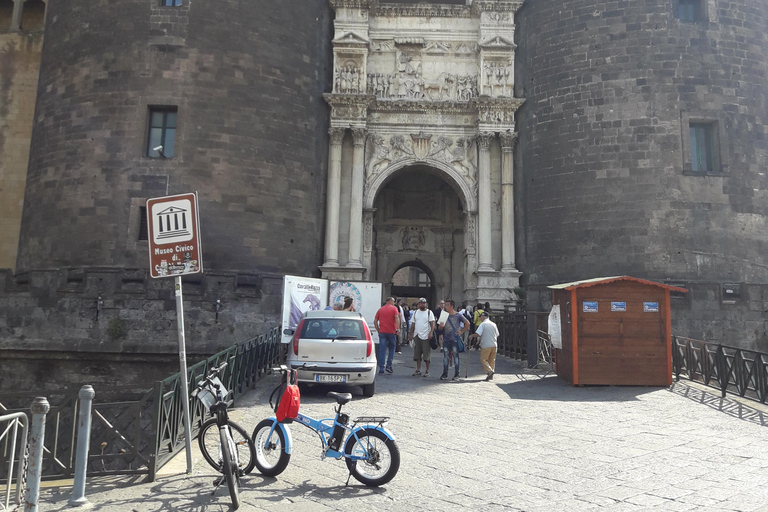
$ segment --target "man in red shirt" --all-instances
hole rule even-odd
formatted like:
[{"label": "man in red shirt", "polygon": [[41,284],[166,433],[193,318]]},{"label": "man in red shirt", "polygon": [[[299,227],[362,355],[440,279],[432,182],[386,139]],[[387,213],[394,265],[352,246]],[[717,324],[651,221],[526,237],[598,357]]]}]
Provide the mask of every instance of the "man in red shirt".
[{"label": "man in red shirt", "polygon": [[[377,312],[374,319],[374,326],[379,334],[379,340],[377,356],[380,375],[385,374],[385,368],[387,373],[393,374],[392,362],[394,357],[396,342],[396,334],[398,330],[400,322],[400,313],[397,307],[394,306],[395,301],[394,297],[388,297],[385,304]],[[387,363],[385,367],[385,359]]]}]

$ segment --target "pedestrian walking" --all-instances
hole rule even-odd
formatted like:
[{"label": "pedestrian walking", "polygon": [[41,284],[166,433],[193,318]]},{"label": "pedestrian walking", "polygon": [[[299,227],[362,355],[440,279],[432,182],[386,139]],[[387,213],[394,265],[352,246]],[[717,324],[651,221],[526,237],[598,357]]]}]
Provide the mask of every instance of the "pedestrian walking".
[{"label": "pedestrian walking", "polygon": [[393,369],[392,365],[396,346],[396,334],[398,329],[400,314],[398,310],[394,305],[395,301],[394,297],[388,297],[384,305],[377,312],[374,319],[374,326],[379,334],[379,345],[377,355],[380,375],[385,373],[393,374]]},{"label": "pedestrian walking", "polygon": [[407,326],[405,314],[403,307],[403,303],[402,299],[396,299],[396,307],[398,310],[400,317],[398,322],[398,326],[396,342],[396,354],[402,354],[402,346],[405,342],[407,334]]},{"label": "pedestrian walking", "polygon": [[495,361],[497,350],[497,339],[499,335],[499,331],[497,325],[491,321],[487,311],[483,311],[480,315],[482,321],[476,332],[469,337],[472,338],[478,338],[480,342],[480,360],[487,374],[486,381],[492,380],[495,373]]},{"label": "pedestrian walking", "polygon": [[[433,311],[436,322],[439,321],[440,317],[442,313],[445,308],[445,301],[440,299],[438,307]],[[434,330],[434,335],[436,338],[438,345],[440,344],[440,338],[442,335],[443,331],[440,325],[436,325],[435,332]]]},{"label": "pedestrian walking", "polygon": [[412,321],[409,333],[409,341],[413,341],[414,360],[416,363],[416,370],[412,376],[417,376],[421,375],[421,364],[423,359],[425,365],[425,370],[424,377],[428,377],[430,373],[430,367],[431,353],[430,340],[434,332],[435,326],[435,318],[433,312],[428,309],[426,298],[419,298],[419,309],[412,313]]},{"label": "pedestrian walking", "polygon": [[445,305],[448,316],[445,322],[439,325],[443,330],[442,339],[440,344],[443,351],[443,373],[440,378],[442,380],[448,380],[449,357],[452,355],[455,368],[455,373],[452,380],[459,381],[460,358],[459,355],[459,339],[470,326],[464,317],[456,312],[454,299],[449,299],[445,301]]}]

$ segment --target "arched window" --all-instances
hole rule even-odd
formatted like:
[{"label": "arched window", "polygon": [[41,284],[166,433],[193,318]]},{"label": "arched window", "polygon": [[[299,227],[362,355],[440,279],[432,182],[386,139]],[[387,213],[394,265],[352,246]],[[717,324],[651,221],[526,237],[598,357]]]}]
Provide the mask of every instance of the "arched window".
[{"label": "arched window", "polygon": [[42,0],[26,0],[23,5],[21,20],[21,30],[29,32],[33,32],[42,31],[44,28],[45,12],[46,6]]},{"label": "arched window", "polygon": [[10,31],[14,7],[14,3],[13,0],[0,0],[0,31]]}]

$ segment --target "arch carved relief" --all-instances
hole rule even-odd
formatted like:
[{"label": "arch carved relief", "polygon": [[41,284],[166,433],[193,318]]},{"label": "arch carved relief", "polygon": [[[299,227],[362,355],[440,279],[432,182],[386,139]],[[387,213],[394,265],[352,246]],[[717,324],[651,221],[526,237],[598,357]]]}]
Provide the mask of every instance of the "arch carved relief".
[{"label": "arch carved relief", "polygon": [[442,171],[452,185],[457,189],[457,193],[466,211],[471,212],[477,211],[477,185],[476,180],[470,180],[468,176],[446,162],[432,158],[419,159],[414,156],[399,159],[399,160],[375,171],[367,174],[364,190],[363,207],[369,209],[373,208],[376,195],[385,183],[397,172],[406,167],[417,165],[423,165],[432,167]]}]

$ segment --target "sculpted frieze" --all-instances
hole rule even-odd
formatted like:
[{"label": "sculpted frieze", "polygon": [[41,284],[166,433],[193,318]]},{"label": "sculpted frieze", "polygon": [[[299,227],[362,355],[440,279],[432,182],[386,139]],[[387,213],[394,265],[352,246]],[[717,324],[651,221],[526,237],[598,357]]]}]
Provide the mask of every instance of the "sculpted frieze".
[{"label": "sculpted frieze", "polygon": [[365,76],[362,67],[358,67],[355,63],[350,63],[343,66],[336,67],[334,75],[334,93],[349,94],[358,94],[365,93]]},{"label": "sculpted frieze", "polygon": [[449,165],[459,172],[471,183],[475,181],[477,165],[473,137],[451,137],[443,135],[435,135],[422,131],[406,136],[401,134],[387,135],[371,133],[368,138],[368,143],[366,147],[366,174],[370,179],[380,172],[404,159],[415,159],[427,162],[438,162]]},{"label": "sculpted frieze", "polygon": [[478,75],[460,75],[444,72],[432,80],[425,80],[420,73],[392,73],[388,74],[378,73],[367,74],[367,92],[380,100],[407,100],[450,101],[467,102],[478,95]]},{"label": "sculpted frieze", "polygon": [[379,4],[372,7],[371,11],[373,16],[386,17],[443,17],[468,18],[472,16],[469,6],[430,4]]}]

